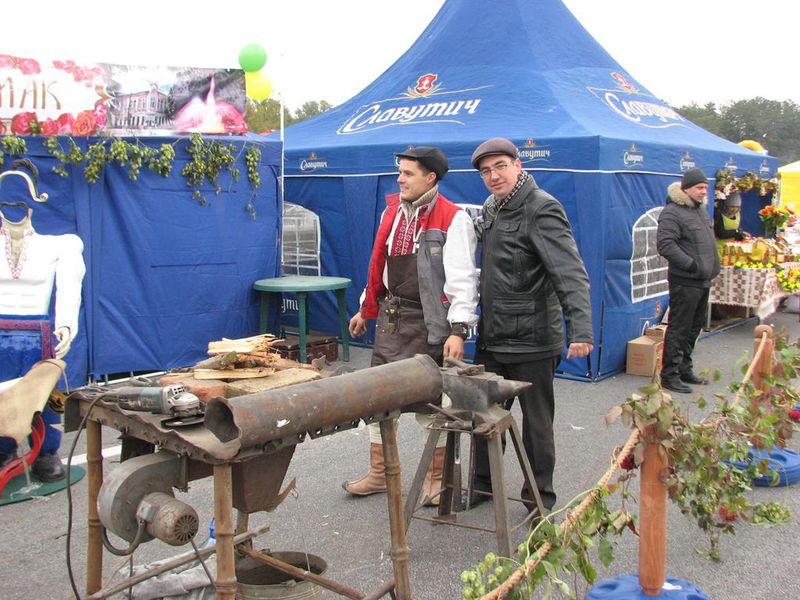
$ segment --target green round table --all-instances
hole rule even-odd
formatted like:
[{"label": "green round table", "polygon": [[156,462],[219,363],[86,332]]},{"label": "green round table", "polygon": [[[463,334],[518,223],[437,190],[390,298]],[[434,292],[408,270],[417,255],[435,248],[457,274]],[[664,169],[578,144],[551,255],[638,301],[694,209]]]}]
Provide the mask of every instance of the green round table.
[{"label": "green round table", "polygon": [[253,288],[261,294],[260,313],[260,333],[266,333],[270,295],[274,293],[296,293],[298,300],[298,318],[300,361],[305,364],[307,358],[306,343],[307,333],[307,298],[309,292],[320,291],[334,291],[337,298],[344,361],[349,361],[349,341],[346,317],[345,290],[352,285],[351,279],[340,277],[288,275],[280,277],[261,279],[254,283]]}]

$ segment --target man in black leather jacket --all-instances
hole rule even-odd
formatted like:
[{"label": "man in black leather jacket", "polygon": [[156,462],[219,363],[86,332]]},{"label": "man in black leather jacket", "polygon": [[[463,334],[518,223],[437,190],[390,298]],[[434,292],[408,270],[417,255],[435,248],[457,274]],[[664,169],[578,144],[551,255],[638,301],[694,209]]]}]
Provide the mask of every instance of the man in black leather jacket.
[{"label": "man in black leather jacket", "polygon": [[668,261],[669,307],[669,319],[664,345],[661,378],[661,384],[664,388],[680,393],[691,393],[692,389],[687,384],[704,384],[708,382],[693,371],[692,352],[706,317],[711,282],[720,273],[720,262],[712,226],[706,207],[708,186],[706,176],[700,169],[694,168],[684,174],[681,181],[672,183],[668,188],[667,204],[659,216],[657,235],[657,252]]},{"label": "man in black leather jacket", "polygon": [[[472,156],[472,164],[478,169],[490,195],[484,205],[482,217],[476,223],[476,233],[483,243],[480,288],[481,315],[475,362],[509,379],[532,382],[532,386],[520,396],[523,442],[545,508],[550,510],[557,501],[552,482],[555,459],[555,447],[553,433],[554,403],[553,379],[564,348],[564,320],[569,344],[567,358],[588,356],[594,347],[588,277],[578,250],[563,206],[554,198],[539,188],[533,178],[522,169],[517,147],[506,138],[493,138],[478,146]],[[485,442],[476,444],[476,472],[474,486],[477,491],[491,491],[487,449]],[[533,500],[532,491],[523,487],[522,499]],[[474,495],[473,503],[487,499],[486,495]]]}]

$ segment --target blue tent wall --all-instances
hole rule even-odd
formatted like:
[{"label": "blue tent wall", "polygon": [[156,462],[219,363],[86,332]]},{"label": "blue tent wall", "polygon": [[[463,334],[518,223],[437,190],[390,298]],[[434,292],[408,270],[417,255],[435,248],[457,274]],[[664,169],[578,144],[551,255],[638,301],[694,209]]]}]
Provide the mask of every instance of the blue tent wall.
[{"label": "blue tent wall", "polygon": [[[449,0],[410,49],[363,91],[336,108],[286,129],[286,199],[320,213],[323,239],[322,273],[353,278],[355,288],[348,296],[348,311],[357,311],[357,295],[364,284],[369,247],[375,234],[376,222],[385,195],[396,191],[394,154],[410,145],[440,145],[448,155],[451,169],[440,186],[443,193],[457,202],[482,204],[487,192],[468,160],[477,145],[490,137],[505,136],[519,147],[523,164],[544,188],[564,204],[590,277],[596,348],[588,360],[561,362],[565,375],[595,380],[623,369],[627,339],[638,336],[643,324],[658,318],[658,306],[666,308],[668,296],[632,303],[630,285],[631,227],[647,210],[664,204],[666,186],[694,165],[711,177],[725,166],[739,176],[750,170],[765,178],[775,173],[778,161],[752,152],[701,129],[678,114],[634,79],[591,37],[559,0],[507,0],[500,11],[492,0]],[[329,331],[337,331],[333,298],[320,298],[311,326]],[[432,87],[426,89],[421,80],[433,77]]]},{"label": "blue tent wall", "polygon": [[[254,280],[279,274],[278,238],[280,206],[277,179],[280,163],[280,142],[249,136],[213,138],[243,149],[245,144],[256,145],[263,151],[259,169],[261,184],[255,196],[247,178],[243,153],[238,154],[236,164],[243,174],[238,182],[223,173],[219,182],[224,190],[218,196],[208,183],[201,190],[209,202],[204,206],[194,199],[181,172],[186,162],[185,139],[141,138],[146,145],[176,144],[176,158],[171,175],[164,179],[143,169],[134,183],[118,166],[107,167],[97,184],[90,184],[73,168],[66,179],[51,172],[56,162],[37,137],[26,138],[29,156],[40,170],[39,191],[50,194],[47,203],[34,205],[33,224],[38,232],[48,234],[76,233],[83,240],[86,268],[78,335],[67,357],[69,385],[85,384],[88,375],[145,370],[161,370],[190,364],[206,356],[207,341],[224,337],[243,337],[258,332],[258,296],[251,290]],[[20,194],[5,187],[0,192],[1,199],[18,199]],[[252,200],[257,216],[253,220],[245,206]],[[98,139],[76,140],[82,147]],[[3,169],[11,166],[8,155]]]}]

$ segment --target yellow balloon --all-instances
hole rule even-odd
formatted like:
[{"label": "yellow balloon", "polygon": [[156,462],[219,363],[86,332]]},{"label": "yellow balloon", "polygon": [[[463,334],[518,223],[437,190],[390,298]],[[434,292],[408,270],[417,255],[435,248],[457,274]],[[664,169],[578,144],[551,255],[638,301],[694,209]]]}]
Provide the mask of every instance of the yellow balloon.
[{"label": "yellow balloon", "polygon": [[758,142],[753,140],[742,140],[737,144],[741,146],[755,152],[766,154],[767,150]]},{"label": "yellow balloon", "polygon": [[256,101],[266,100],[270,95],[272,91],[272,83],[270,78],[261,70],[256,72],[245,72],[246,92],[249,97]]}]

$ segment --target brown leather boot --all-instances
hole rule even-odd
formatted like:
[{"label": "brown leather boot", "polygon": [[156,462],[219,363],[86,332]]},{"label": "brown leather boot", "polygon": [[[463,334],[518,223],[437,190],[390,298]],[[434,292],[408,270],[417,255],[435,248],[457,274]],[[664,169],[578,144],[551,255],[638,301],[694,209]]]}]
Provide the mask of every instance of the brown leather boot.
[{"label": "brown leather boot", "polygon": [[344,482],[342,486],[345,491],[356,496],[365,496],[377,493],[383,493],[387,491],[385,475],[384,455],[382,444],[376,443],[370,443],[370,466],[369,470],[365,476],[357,480]]},{"label": "brown leather boot", "polygon": [[439,506],[440,493],[442,490],[442,480],[446,447],[437,447],[434,452],[432,460],[427,471],[423,487],[423,506]]}]

